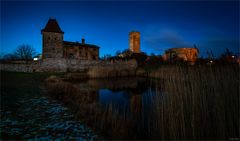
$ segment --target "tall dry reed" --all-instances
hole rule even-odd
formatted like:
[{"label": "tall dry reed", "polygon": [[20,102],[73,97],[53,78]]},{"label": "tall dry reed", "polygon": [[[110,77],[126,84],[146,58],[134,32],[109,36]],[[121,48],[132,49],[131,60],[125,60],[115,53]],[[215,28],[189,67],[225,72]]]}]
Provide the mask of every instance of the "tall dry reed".
[{"label": "tall dry reed", "polygon": [[[151,109],[146,109],[137,102],[140,110],[132,110],[137,112],[137,114],[128,115],[126,110],[124,114],[119,114],[117,110],[110,104],[107,108],[103,108],[97,103],[96,92],[89,90],[82,90],[70,83],[54,78],[53,80],[49,79],[47,82],[47,86],[48,94],[60,100],[72,109],[76,116],[97,131],[103,134],[108,139],[178,139],[191,140],[195,139],[199,140],[204,139],[235,139],[239,138],[239,66],[235,66],[231,65],[227,66],[170,66],[165,66],[153,71],[147,72],[147,76],[155,79],[150,79],[150,86],[152,90],[148,93],[151,100]],[[163,81],[156,81],[155,77],[162,80]]]},{"label": "tall dry reed", "polygon": [[115,109],[114,109],[112,103],[105,107],[107,108],[102,108],[98,101],[98,93],[89,89],[82,89],[71,83],[63,81],[64,80],[54,76],[50,76],[46,81],[46,94],[51,97],[60,101],[64,104],[71,109],[71,111],[75,114],[76,118],[83,121],[92,128],[95,132],[102,134],[105,138],[112,139],[127,139],[133,135],[133,128],[131,120],[132,119],[126,118],[127,114],[121,114]]},{"label": "tall dry reed", "polygon": [[164,96],[157,94],[154,101],[154,107],[151,111],[152,116],[150,118],[146,128],[149,128],[150,139],[225,139],[233,139],[239,138],[239,66],[193,66],[170,66],[167,68],[162,68],[154,72],[151,72],[149,76],[164,79],[163,88],[162,90],[156,89],[157,93],[164,92]]}]

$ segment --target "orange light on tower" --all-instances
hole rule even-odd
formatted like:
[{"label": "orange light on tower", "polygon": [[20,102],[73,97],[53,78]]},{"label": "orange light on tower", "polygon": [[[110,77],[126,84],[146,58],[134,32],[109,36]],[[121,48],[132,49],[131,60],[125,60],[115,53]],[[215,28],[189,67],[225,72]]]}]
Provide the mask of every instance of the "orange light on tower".
[{"label": "orange light on tower", "polygon": [[141,32],[133,31],[129,33],[129,50],[135,53],[140,53],[140,33]]}]

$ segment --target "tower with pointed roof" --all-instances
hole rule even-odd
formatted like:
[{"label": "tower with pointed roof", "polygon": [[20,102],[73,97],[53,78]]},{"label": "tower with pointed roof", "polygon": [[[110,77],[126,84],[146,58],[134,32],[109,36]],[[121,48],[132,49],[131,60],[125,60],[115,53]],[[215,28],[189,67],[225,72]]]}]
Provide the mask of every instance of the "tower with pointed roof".
[{"label": "tower with pointed roof", "polygon": [[43,59],[50,58],[63,58],[63,37],[64,33],[61,29],[56,19],[50,18],[47,23],[44,29],[41,30],[42,38],[42,42],[43,46],[42,51],[42,57]]},{"label": "tower with pointed roof", "polygon": [[64,59],[68,59],[87,60],[98,60],[99,56],[99,46],[98,46],[91,44],[86,43],[84,38],[82,39],[82,43],[79,42],[63,41],[64,33],[61,29],[56,19],[50,18],[47,23],[44,29],[41,30],[42,38],[42,59],[52,58],[56,59],[60,58]]}]

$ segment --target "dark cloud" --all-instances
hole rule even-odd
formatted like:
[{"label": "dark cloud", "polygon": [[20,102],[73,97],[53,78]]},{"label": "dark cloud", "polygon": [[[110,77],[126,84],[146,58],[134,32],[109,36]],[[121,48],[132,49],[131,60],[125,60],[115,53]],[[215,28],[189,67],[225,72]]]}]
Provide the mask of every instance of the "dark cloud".
[{"label": "dark cloud", "polygon": [[144,34],[143,40],[145,43],[149,48],[153,48],[155,50],[160,50],[162,51],[168,49],[166,48],[181,47],[191,47],[194,45],[187,43],[189,42],[185,41],[183,37],[175,31],[166,29],[161,29],[163,30],[155,30],[151,32],[148,31],[145,35]]},{"label": "dark cloud", "polygon": [[207,57],[207,51],[212,51],[215,57],[219,57],[221,54],[225,52],[227,47],[232,53],[236,54],[240,54],[240,41],[236,39],[232,38],[228,38],[227,36],[214,35],[208,36],[210,35],[206,34],[205,39],[199,40],[195,42],[190,43],[185,40],[190,38],[185,38],[177,32],[173,30],[165,29],[160,29],[156,27],[153,28],[148,28],[148,31],[146,31],[143,37],[143,41],[148,48],[151,48],[158,51],[161,51],[161,53],[164,53],[164,51],[170,48],[179,47],[193,47],[195,43],[196,45],[200,51],[200,56]]}]

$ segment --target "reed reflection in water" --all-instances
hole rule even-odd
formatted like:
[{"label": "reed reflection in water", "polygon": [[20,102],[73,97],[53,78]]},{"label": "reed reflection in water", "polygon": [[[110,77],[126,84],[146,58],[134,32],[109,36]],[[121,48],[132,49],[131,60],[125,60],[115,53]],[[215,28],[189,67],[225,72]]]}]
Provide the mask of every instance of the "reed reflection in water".
[{"label": "reed reflection in water", "polygon": [[[238,138],[238,110],[237,105],[239,104],[236,83],[231,84],[227,81],[221,81],[224,77],[220,77],[210,76],[202,77],[202,75],[194,75],[195,71],[188,70],[188,78],[178,79],[170,78],[164,81],[137,77],[116,79],[93,79],[80,82],[70,82],[64,81],[59,78],[49,78],[46,82],[47,94],[61,101],[71,108],[77,118],[82,120],[95,129],[95,131],[100,132],[108,139],[221,139]],[[230,74],[226,80],[234,80]],[[190,77],[193,74],[194,80]]]}]

